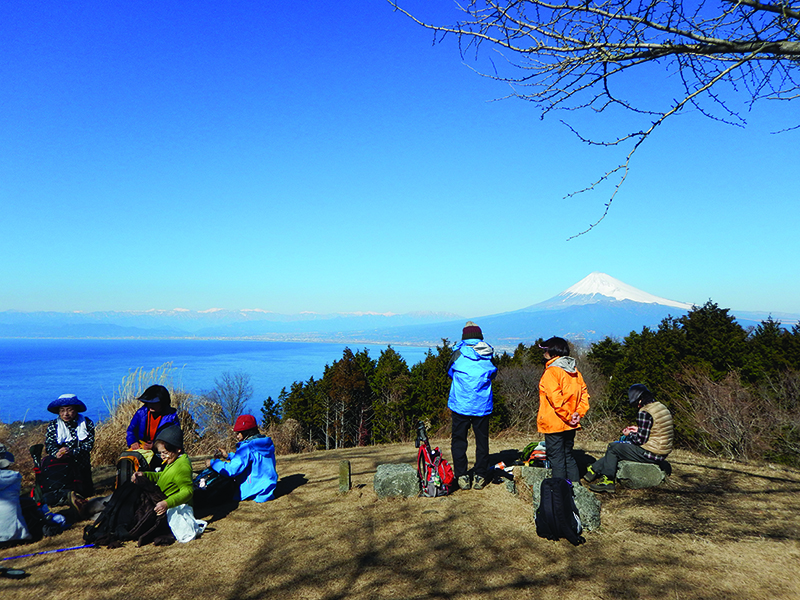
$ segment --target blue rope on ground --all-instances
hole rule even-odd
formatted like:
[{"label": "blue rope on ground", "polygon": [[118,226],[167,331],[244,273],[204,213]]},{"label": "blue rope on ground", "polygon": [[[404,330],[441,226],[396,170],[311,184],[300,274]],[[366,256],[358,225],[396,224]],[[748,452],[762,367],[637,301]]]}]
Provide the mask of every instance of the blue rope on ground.
[{"label": "blue rope on ground", "polygon": [[86,548],[95,547],[95,544],[87,544],[85,545],[68,548],[55,549],[51,550],[36,552],[34,553],[16,556],[0,559],[2,561],[17,559],[52,553],[58,553],[73,550],[81,549]]}]

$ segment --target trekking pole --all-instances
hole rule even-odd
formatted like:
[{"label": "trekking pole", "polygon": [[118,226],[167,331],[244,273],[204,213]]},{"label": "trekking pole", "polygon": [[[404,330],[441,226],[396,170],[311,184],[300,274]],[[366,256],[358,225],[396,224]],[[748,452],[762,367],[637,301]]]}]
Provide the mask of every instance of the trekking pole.
[{"label": "trekking pole", "polygon": [[47,554],[54,553],[58,553],[67,551],[81,549],[86,548],[95,547],[95,544],[88,544],[69,548],[65,548],[42,551],[29,554],[3,558],[0,561],[12,560],[17,559]]}]

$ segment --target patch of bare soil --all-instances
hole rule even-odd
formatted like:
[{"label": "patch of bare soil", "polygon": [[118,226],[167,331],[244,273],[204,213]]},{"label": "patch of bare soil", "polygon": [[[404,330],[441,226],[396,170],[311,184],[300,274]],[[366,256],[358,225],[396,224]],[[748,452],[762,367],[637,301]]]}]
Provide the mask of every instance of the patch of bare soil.
[{"label": "patch of bare soil", "polygon": [[[800,545],[800,471],[767,465],[719,462],[676,451],[671,458],[673,474],[666,484],[652,490],[622,490],[602,497],[602,531],[587,533],[587,543],[575,548],[565,541],[551,542],[536,536],[532,509],[499,484],[438,499],[377,499],[371,484],[379,463],[416,462],[412,443],[278,457],[279,497],[267,504],[241,503],[236,510],[211,516],[209,528],[200,540],[166,547],[138,547],[130,541],[121,549],[83,549],[4,561],[1,566],[26,569],[30,577],[20,580],[0,579],[0,597],[17,599],[42,598],[57,600],[154,598],[167,599],[400,599],[477,598],[620,599],[690,599],[771,600],[800,598]],[[0,550],[0,558],[83,544],[78,525],[59,536]],[[338,463],[344,459],[352,461],[353,489],[343,496],[338,493]],[[523,447],[525,441],[504,439],[491,444],[498,460],[500,450]],[[586,451],[598,458],[605,445],[587,444]],[[438,440],[448,456],[448,441]]]}]

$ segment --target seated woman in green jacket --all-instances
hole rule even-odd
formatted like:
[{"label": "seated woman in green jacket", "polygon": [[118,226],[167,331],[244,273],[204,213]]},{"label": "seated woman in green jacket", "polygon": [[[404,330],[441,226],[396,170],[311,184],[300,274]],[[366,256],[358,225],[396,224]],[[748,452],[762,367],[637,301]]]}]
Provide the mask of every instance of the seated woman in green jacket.
[{"label": "seated woman in green jacket", "polygon": [[156,514],[160,515],[166,513],[168,509],[184,504],[192,505],[193,495],[193,476],[191,462],[183,450],[183,440],[180,428],[172,425],[158,433],[154,443],[155,452],[161,456],[162,462],[161,470],[157,472],[135,472],[132,477],[134,484],[139,477],[146,477],[153,481],[165,494],[166,499],[157,503],[155,507]]}]

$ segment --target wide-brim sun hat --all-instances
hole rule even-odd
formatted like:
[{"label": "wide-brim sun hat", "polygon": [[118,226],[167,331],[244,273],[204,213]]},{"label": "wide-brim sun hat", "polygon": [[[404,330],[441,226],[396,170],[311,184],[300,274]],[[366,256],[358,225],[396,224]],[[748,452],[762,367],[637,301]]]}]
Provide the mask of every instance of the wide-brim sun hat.
[{"label": "wide-brim sun hat", "polygon": [[11,465],[15,461],[13,454],[7,450],[4,444],[0,443],[0,469],[4,469]]},{"label": "wide-brim sun hat", "polygon": [[53,401],[48,405],[47,410],[52,413],[57,414],[59,413],[59,409],[65,406],[75,406],[79,413],[87,410],[86,405],[74,394],[63,394],[57,399]]}]

